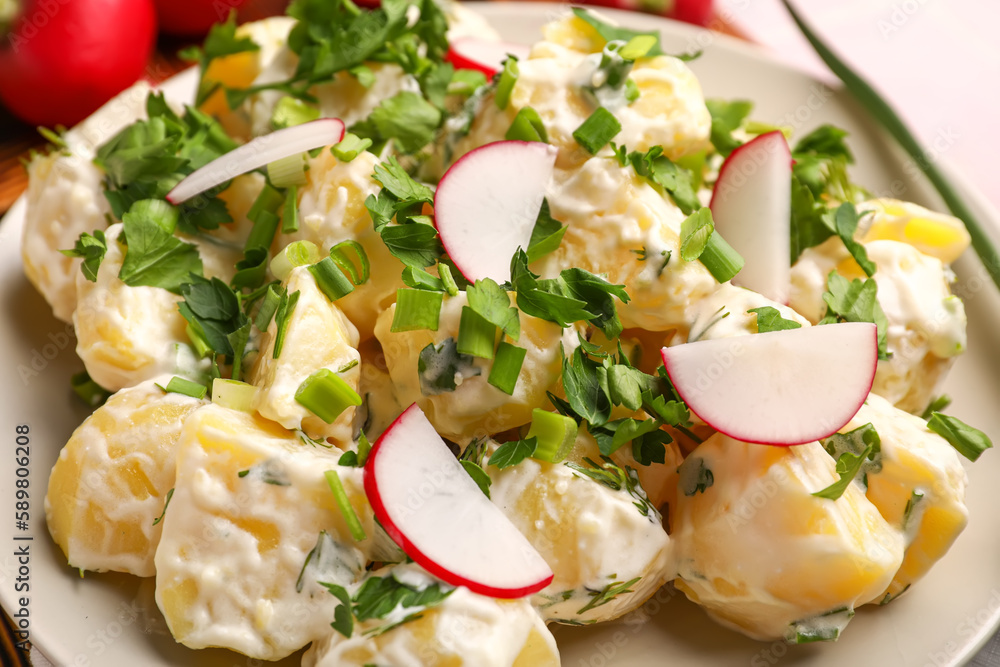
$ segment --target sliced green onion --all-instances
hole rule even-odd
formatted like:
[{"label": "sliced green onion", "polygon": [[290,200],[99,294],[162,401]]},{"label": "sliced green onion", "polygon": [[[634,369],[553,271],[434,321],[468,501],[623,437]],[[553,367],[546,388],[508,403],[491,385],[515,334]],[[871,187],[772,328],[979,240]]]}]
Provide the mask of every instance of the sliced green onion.
[{"label": "sliced green onion", "polygon": [[533,458],[553,463],[558,463],[564,460],[572,450],[575,443],[578,431],[578,424],[573,418],[554,412],[550,412],[538,409],[532,409],[532,422],[525,439],[536,437],[537,443]]},{"label": "sliced green onion", "polygon": [[111,393],[106,390],[95,382],[92,379],[86,371],[74,374],[71,378],[71,386],[76,395],[89,406],[95,408],[103,404],[110,397]]},{"label": "sliced green onion", "polygon": [[289,96],[285,96],[280,99],[272,112],[271,123],[275,130],[303,124],[310,121],[317,120],[320,116],[320,110],[299,99]]},{"label": "sliced green onion", "polygon": [[[366,252],[361,244],[353,240],[346,240],[337,244],[330,249],[330,257],[343,272],[350,277],[352,283],[356,286],[367,282],[370,276],[370,263]],[[356,268],[355,263],[348,257],[347,250],[354,254],[361,269]]]},{"label": "sliced green onion", "polygon": [[274,161],[267,165],[267,175],[273,185],[279,188],[286,188],[290,186],[301,186],[307,183],[305,172],[307,165],[304,154],[300,153],[287,156]]},{"label": "sliced green onion", "polygon": [[504,110],[508,106],[512,92],[519,75],[519,70],[516,57],[509,55],[504,62],[504,66],[497,85],[494,99],[496,104],[499,109]]},{"label": "sliced green onion", "polygon": [[497,326],[488,321],[468,306],[463,306],[462,309],[458,337],[456,343],[456,348],[459,353],[489,359],[494,358],[494,347],[496,339]]},{"label": "sliced green onion", "polygon": [[439,324],[440,311],[443,303],[443,293],[414,289],[398,289],[396,307],[390,331],[397,332],[428,329],[436,332]]},{"label": "sliced green onion", "polygon": [[297,232],[299,227],[298,194],[298,186],[292,185],[287,190],[281,218],[282,220],[282,231],[287,234]]},{"label": "sliced green onion", "polygon": [[973,247],[996,285],[1000,288],[1000,254],[984,230],[984,226],[966,204],[951,181],[938,167],[935,160],[926,154],[920,144],[894,110],[872,87],[834,54],[805,23],[787,0],[781,0],[803,34],[826,64],[841,80],[856,98],[902,146],[935,187],[952,213],[964,222],[971,239]]},{"label": "sliced green onion", "polygon": [[188,337],[195,351],[199,358],[205,358],[211,354],[213,350],[200,326],[188,323],[185,330]]},{"label": "sliced green onion", "polygon": [[707,245],[710,237],[714,232],[714,223],[710,208],[704,207],[692,213],[682,222],[680,230],[680,252],[682,260],[690,262],[699,258]]},{"label": "sliced green onion", "polygon": [[604,107],[598,107],[573,133],[574,140],[592,155],[599,151],[621,131],[622,127],[617,118]]},{"label": "sliced green onion", "polygon": [[744,267],[744,258],[724,240],[718,232],[714,231],[709,238],[699,259],[719,283],[723,283],[732,279]]},{"label": "sliced green onion", "polygon": [[229,379],[215,378],[212,385],[212,402],[222,407],[243,412],[253,413],[256,399],[259,390],[256,386],[240,381]]},{"label": "sliced green onion", "polygon": [[497,348],[494,361],[488,379],[489,383],[509,395],[513,394],[526,353],[526,349],[502,341]]},{"label": "sliced green onion", "polygon": [[163,391],[169,393],[176,393],[198,399],[204,398],[208,390],[207,386],[178,376],[173,376],[168,383],[166,387],[156,384]]},{"label": "sliced green onion", "polygon": [[367,536],[365,531],[356,512],[350,503],[344,487],[337,471],[335,470],[326,470],[324,474],[337,505],[342,515],[353,538],[358,542],[365,540]]},{"label": "sliced green onion", "polygon": [[282,281],[287,279],[293,268],[314,264],[320,260],[320,251],[314,243],[304,240],[289,243],[271,260],[269,268],[274,277]]},{"label": "sliced green onion", "polygon": [[359,154],[372,146],[372,140],[369,138],[361,138],[354,134],[347,132],[342,141],[334,145],[331,149],[334,156],[341,162],[349,162],[356,158]]},{"label": "sliced green onion", "polygon": [[651,35],[641,34],[633,37],[617,52],[624,60],[634,61],[647,55],[658,43],[658,37]]},{"label": "sliced green onion", "polygon": [[276,285],[270,285],[257,312],[254,323],[258,330],[262,332],[267,330],[271,320],[275,313],[280,302],[284,289]]},{"label": "sliced green onion", "polygon": [[277,231],[280,220],[277,212],[285,201],[280,192],[269,185],[265,185],[248,212],[247,217],[254,222],[253,226],[245,244],[244,249],[256,248],[269,248]]},{"label": "sliced green onion", "polygon": [[942,437],[961,454],[972,462],[976,461],[985,450],[993,446],[991,441],[985,433],[966,424],[957,418],[937,412],[933,412],[927,423],[928,428]]},{"label": "sliced green onion", "polygon": [[330,301],[335,301],[354,291],[354,286],[344,273],[339,268],[329,256],[324,258],[318,263],[311,265],[308,269],[315,278],[317,285]]},{"label": "sliced green onion", "polygon": [[445,288],[443,281],[424,270],[413,266],[407,266],[402,273],[402,279],[405,285],[412,288],[433,291],[443,292]]},{"label": "sliced green onion", "polygon": [[276,359],[279,358],[288,326],[301,292],[297,291],[291,294],[283,293],[275,313],[276,323],[276,332],[272,358]]},{"label": "sliced green onion", "polygon": [[295,396],[296,401],[325,422],[329,424],[334,422],[338,416],[351,406],[358,406],[362,405],[362,399],[354,389],[350,387],[344,379],[329,369],[321,368],[303,381],[296,391]]},{"label": "sliced green onion", "polygon": [[541,118],[537,112],[532,108],[526,106],[519,110],[505,135],[505,139],[510,140],[532,141],[548,143],[548,135]]},{"label": "sliced green onion", "polygon": [[364,466],[371,449],[371,444],[363,431],[360,431],[358,441],[358,447],[357,454],[359,466]]},{"label": "sliced green onion", "polygon": [[459,290],[452,273],[449,265],[442,263],[438,263],[438,272],[444,286],[446,292],[452,297],[457,296]]}]

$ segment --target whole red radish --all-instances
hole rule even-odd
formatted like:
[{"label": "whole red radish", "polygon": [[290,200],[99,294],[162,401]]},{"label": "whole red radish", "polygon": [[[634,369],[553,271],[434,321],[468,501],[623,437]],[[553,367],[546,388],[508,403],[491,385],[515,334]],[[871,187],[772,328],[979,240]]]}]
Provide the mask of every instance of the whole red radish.
[{"label": "whole red radish", "polygon": [[246,4],[246,0],[155,0],[156,11],[160,29],[165,33],[180,36],[198,36],[206,34],[212,25],[226,20],[231,10],[237,9]]},{"label": "whole red radish", "polygon": [[156,25],[152,0],[28,0],[0,42],[0,98],[10,111],[28,123],[51,127],[57,125],[71,126],[82,120],[115,95],[142,77],[154,45]]}]

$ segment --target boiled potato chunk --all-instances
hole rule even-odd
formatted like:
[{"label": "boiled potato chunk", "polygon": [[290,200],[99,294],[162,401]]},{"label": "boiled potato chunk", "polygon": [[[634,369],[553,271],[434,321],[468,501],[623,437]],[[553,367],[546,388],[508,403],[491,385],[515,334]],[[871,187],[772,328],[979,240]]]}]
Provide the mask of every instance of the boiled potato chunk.
[{"label": "boiled potato chunk", "polygon": [[[482,437],[529,423],[532,409],[547,404],[546,392],[561,376],[562,353],[560,348],[573,350],[578,344],[574,328],[563,330],[556,324],[520,313],[521,333],[516,345],[527,350],[513,395],[508,395],[487,382],[494,361],[466,355],[447,354],[449,345],[453,352],[458,333],[462,309],[467,303],[466,293],[460,292],[457,296],[444,298],[437,331],[424,330],[392,332],[391,327],[396,310],[395,303],[379,316],[374,333],[382,347],[398,401],[402,407],[417,402],[440,435],[451,440],[466,442],[473,437]],[[442,353],[436,357],[440,364],[425,365],[425,371],[420,371],[421,353],[430,345],[440,348]],[[435,378],[452,381],[453,390],[442,389]]]},{"label": "boiled potato chunk", "polygon": [[77,428],[62,451],[51,473],[45,502],[47,523],[54,540],[62,548],[71,566],[83,570],[125,572],[145,577],[155,574],[153,558],[163,526],[156,521],[163,511],[167,494],[174,485],[176,448],[184,421],[205,402],[176,393],[166,393],[155,384],[167,385],[168,376],[119,391]]},{"label": "boiled potato chunk", "polygon": [[894,576],[903,558],[903,533],[885,521],[857,484],[851,484],[837,501],[811,495],[838,480],[833,459],[819,443],[788,447],[747,444],[717,433],[695,449],[682,466],[676,504],[671,519],[678,571],[675,585],[719,622],[758,640],[786,639],[796,641],[798,635],[814,633],[820,637],[833,639],[846,623],[854,608],[880,597]]},{"label": "boiled potato chunk", "polygon": [[[349,585],[362,577],[374,531],[373,516],[362,487],[362,470],[337,466],[339,451],[306,444],[276,424],[248,414],[212,405],[192,415],[186,423],[178,446],[176,487],[165,515],[163,533],[156,554],[156,600],[176,641],[192,648],[225,647],[264,661],[284,658],[327,632],[337,602],[317,581]],[[362,544],[354,542],[323,474],[326,470],[336,470],[368,536]]]},{"label": "boiled potato chunk", "polygon": [[286,334],[277,360],[274,355],[278,318],[272,318],[267,330],[267,336],[250,375],[250,382],[259,387],[255,406],[262,416],[278,423],[286,428],[304,430],[311,438],[322,439],[331,438],[343,449],[351,442],[355,407],[348,407],[330,425],[295,400],[295,395],[302,382],[318,370],[325,368],[339,375],[353,390],[357,391],[360,374],[357,331],[341,311],[319,288],[307,267],[296,267],[289,276],[285,285],[289,294],[299,292],[297,303],[288,319]]},{"label": "boiled potato chunk", "polygon": [[[350,639],[335,631],[328,631],[323,640],[316,642],[303,659],[303,667],[361,667],[374,664],[398,667],[558,667],[560,662],[555,640],[527,599],[498,600],[473,593],[468,588],[460,587],[452,590],[444,600],[425,611],[413,610],[419,617],[402,623],[380,634],[376,630],[387,622],[383,619],[366,620],[356,625]],[[370,576],[395,577],[420,591],[438,582],[412,563],[376,571]],[[440,583],[444,590],[451,587]],[[403,607],[401,613],[411,610]]]},{"label": "boiled potato chunk", "polygon": [[922,577],[949,549],[968,522],[968,510],[964,503],[967,477],[957,451],[941,437],[928,429],[924,420],[895,408],[885,399],[872,394],[856,416],[842,431],[849,431],[870,422],[879,435],[881,444],[881,468],[868,474],[867,496],[889,523],[905,533],[906,547],[903,562],[881,601],[887,601],[899,595]]},{"label": "boiled potato chunk", "polygon": [[613,619],[639,606],[667,580],[670,543],[657,510],[651,506],[632,469],[611,468],[612,473],[623,472],[630,480],[617,490],[593,479],[579,469],[596,472],[586,458],[600,466],[605,465],[591,436],[584,433],[578,436],[575,451],[566,463],[552,464],[529,459],[501,471],[492,465],[486,468],[492,480],[491,499],[518,528],[539,552],[554,572],[554,580],[532,599],[546,621],[588,623]]}]

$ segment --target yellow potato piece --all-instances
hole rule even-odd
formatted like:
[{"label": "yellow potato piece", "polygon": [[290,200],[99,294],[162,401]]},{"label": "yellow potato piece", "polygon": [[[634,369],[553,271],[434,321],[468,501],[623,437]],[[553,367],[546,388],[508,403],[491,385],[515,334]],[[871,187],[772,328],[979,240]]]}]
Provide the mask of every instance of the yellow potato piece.
[{"label": "yellow potato piece", "polygon": [[61,453],[51,473],[46,498],[46,516],[50,533],[66,555],[70,565],[83,570],[126,572],[145,577],[154,575],[153,556],[160,537],[161,527],[156,521],[162,512],[167,494],[174,484],[174,454],[184,420],[206,402],[175,393],[166,394],[151,380],[115,394],[76,429]]},{"label": "yellow potato piece", "polygon": [[375,335],[381,345],[399,404],[404,407],[417,402],[440,435],[446,438],[467,443],[471,437],[482,437],[528,423],[533,409],[547,404],[546,391],[560,380],[561,372],[561,342],[568,348],[576,345],[576,335],[573,329],[562,330],[558,325],[520,313],[520,339],[515,343],[527,351],[513,395],[508,395],[487,382],[493,361],[475,357],[457,370],[456,389],[428,395],[421,390],[421,378],[418,368],[420,353],[428,345],[440,345],[448,339],[457,339],[462,307],[467,304],[465,293],[461,291],[457,296],[444,298],[437,331],[424,330],[392,332],[391,327],[396,310],[395,302],[379,316],[375,329]]},{"label": "yellow potato piece", "polygon": [[[189,417],[178,445],[176,487],[165,516],[163,533],[156,555],[156,600],[174,637],[189,648],[226,647],[258,659],[279,660],[326,633],[337,602],[317,581],[349,586],[362,576],[375,529],[373,516],[362,487],[362,470],[337,466],[340,451],[306,444],[278,425],[255,416],[211,405]],[[355,543],[324,477],[325,470],[337,471],[368,538],[362,543]],[[313,550],[322,542],[319,555]]]},{"label": "yellow potato piece", "polygon": [[943,438],[928,429],[924,420],[893,407],[887,400],[872,394],[859,412],[841,431],[847,432],[870,422],[879,434],[881,442],[881,469],[868,475],[867,497],[875,505],[890,524],[905,532],[906,548],[902,564],[880,601],[887,601],[901,594],[921,578],[949,549],[968,522],[968,510],[964,503],[967,477],[958,454]]},{"label": "yellow potato piece", "polygon": [[[348,407],[330,425],[295,400],[295,394],[302,382],[318,370],[326,368],[335,373],[357,392],[360,374],[357,332],[340,310],[319,288],[307,267],[296,267],[289,276],[285,286],[289,294],[299,293],[298,301],[288,320],[286,333],[278,358],[273,358],[277,331],[276,317],[272,319],[249,380],[253,384],[259,387],[255,406],[262,416],[278,423],[286,428],[303,430],[312,438],[322,439],[331,438],[345,450],[352,439],[354,407]],[[354,367],[339,372],[354,362]]]},{"label": "yellow potato piece", "polygon": [[961,220],[953,216],[935,212],[915,204],[894,199],[882,198],[864,202],[858,206],[860,212],[872,211],[872,219],[860,240],[865,243],[876,240],[891,240],[907,243],[923,253],[937,258],[946,264],[953,263],[971,243],[969,234]]},{"label": "yellow potato piece", "polygon": [[[396,667],[558,667],[560,662],[555,640],[527,599],[497,600],[482,596],[460,586],[438,605],[421,613],[419,618],[405,622],[381,634],[371,632],[386,622],[382,620],[368,620],[357,625],[350,640],[333,630],[322,641],[316,642],[303,658],[303,667],[360,667],[371,664],[390,664]],[[375,576],[388,576],[390,572],[415,569],[414,565],[401,565],[375,572]]]},{"label": "yellow potato piece", "polygon": [[[852,484],[837,501],[811,495],[838,480],[833,459],[817,442],[788,448],[746,444],[717,433],[693,451],[681,469],[679,489],[671,520],[679,576],[675,585],[721,623],[759,640],[795,638],[796,626],[813,626],[830,611],[851,609],[877,598],[890,582],[903,558],[903,533],[886,522],[857,485]],[[702,467],[712,473],[710,485],[697,473]],[[699,476],[706,489],[698,491]]]},{"label": "yellow potato piece", "polygon": [[[492,480],[491,499],[518,528],[539,552],[553,571],[554,581],[532,598],[546,621],[591,622],[613,619],[638,607],[668,579],[669,538],[662,527],[660,514],[645,502],[645,494],[636,478],[634,494],[627,489],[615,490],[584,475],[564,463],[553,464],[527,459],[517,465],[501,470],[492,465],[486,468]],[[580,433],[569,462],[593,470],[584,457],[601,464],[600,454],[590,434]],[[620,589],[619,594],[597,597],[599,592]]]}]

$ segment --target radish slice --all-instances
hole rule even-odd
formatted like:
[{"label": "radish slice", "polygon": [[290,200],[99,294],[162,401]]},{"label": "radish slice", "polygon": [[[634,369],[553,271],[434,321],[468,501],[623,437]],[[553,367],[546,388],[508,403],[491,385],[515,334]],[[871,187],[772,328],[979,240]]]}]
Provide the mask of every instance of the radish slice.
[{"label": "radish slice", "polygon": [[443,246],[462,274],[471,282],[487,277],[501,283],[510,279],[510,261],[519,246],[526,250],[549,183],[552,177],[557,151],[555,147],[541,142],[499,141],[478,148],[466,154],[450,167],[441,180],[435,194],[435,221]]},{"label": "radish slice", "polygon": [[788,302],[790,277],[791,154],[784,136],[778,130],[759,136],[734,150],[721,166],[710,204],[716,228],[722,236],[745,260],[745,268],[731,281],[736,285],[753,290],[772,300],[783,304]]},{"label": "radish slice", "polygon": [[530,47],[518,44],[483,40],[470,37],[463,37],[451,42],[446,58],[457,69],[470,69],[480,71],[488,77],[492,77],[502,69],[502,64],[509,54],[521,59],[526,59],[530,52]]},{"label": "radish slice", "polygon": [[877,333],[875,325],[868,323],[842,323],[695,342],[663,348],[661,352],[666,371],[679,395],[692,411],[708,425],[729,436],[745,442],[785,446],[807,443],[827,437],[841,428],[857,413],[871,390],[877,364]]},{"label": "radish slice", "polygon": [[283,129],[258,137],[205,165],[182,180],[166,196],[167,201],[176,205],[241,174],[257,169],[282,158],[340,142],[345,134],[345,127],[342,121],[330,117]]},{"label": "radish slice", "polygon": [[518,598],[537,592],[552,582],[553,573],[537,551],[501,511],[486,497],[448,448],[418,406],[414,404],[401,414],[372,447],[365,467],[364,486],[375,515],[390,537],[416,562],[426,570],[449,584],[467,587],[476,593],[497,598]]}]

